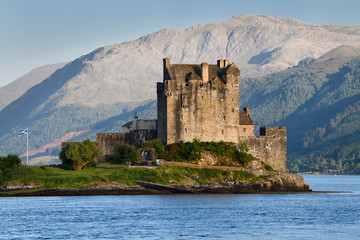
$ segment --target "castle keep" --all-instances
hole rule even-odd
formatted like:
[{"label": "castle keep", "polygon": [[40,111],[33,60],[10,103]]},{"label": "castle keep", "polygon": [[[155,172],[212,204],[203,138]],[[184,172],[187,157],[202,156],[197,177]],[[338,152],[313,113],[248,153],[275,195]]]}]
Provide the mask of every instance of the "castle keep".
[{"label": "castle keep", "polygon": [[250,114],[250,108],[245,108],[240,112],[239,93],[240,71],[234,63],[220,59],[214,65],[206,63],[198,64],[171,64],[169,58],[164,58],[163,63],[163,81],[157,84],[157,108],[158,120],[140,120],[135,114],[134,121],[129,122],[122,127],[123,133],[108,134],[98,133],[96,137],[96,141],[104,156],[111,154],[113,150],[115,140],[128,142],[134,144],[156,138],[160,138],[165,144],[169,144],[182,141],[192,141],[195,137],[201,141],[223,141],[238,144],[245,142],[249,149],[249,153],[272,166],[277,171],[287,171],[286,163],[287,146],[286,127],[260,127],[260,136],[254,136],[254,124]]},{"label": "castle keep", "polygon": [[239,92],[240,70],[233,64],[229,64],[229,60],[218,60],[218,65],[210,65],[204,62],[200,65],[192,64],[171,64],[169,59],[165,57],[164,62],[163,82],[157,84],[158,116],[158,126],[157,133],[159,138],[167,144],[182,141],[191,141],[196,138],[202,141],[215,141],[238,142],[239,136]]}]

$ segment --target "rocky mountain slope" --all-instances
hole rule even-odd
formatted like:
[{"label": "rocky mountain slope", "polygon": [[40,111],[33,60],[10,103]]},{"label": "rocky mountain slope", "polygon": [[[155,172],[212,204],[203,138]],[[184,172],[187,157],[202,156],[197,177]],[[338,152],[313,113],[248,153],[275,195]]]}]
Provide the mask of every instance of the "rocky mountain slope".
[{"label": "rocky mountain slope", "polygon": [[38,84],[47,78],[52,74],[58,69],[62,68],[66,63],[60,63],[58,64],[50,64],[37,68],[33,70],[21,77],[9,84],[0,88],[0,111],[9,104],[18,98],[22,95],[29,89],[34,86]]},{"label": "rocky mountain slope", "polygon": [[[241,79],[245,76],[259,76],[285,69],[297,65],[299,61],[308,58],[316,58],[341,45],[355,45],[360,43],[360,26],[351,27],[339,26],[314,26],[290,19],[282,19],[277,17],[241,15],[233,17],[225,22],[194,26],[183,31],[174,29],[165,29],[130,42],[100,48],[67,64],[37,85],[29,89],[26,93],[3,109],[0,113],[0,156],[11,152],[20,154],[25,151],[23,138],[17,137],[17,133],[29,126],[30,149],[35,150],[63,136],[69,132],[87,131],[77,139],[93,136],[96,131],[119,131],[122,124],[131,118],[135,108],[140,107],[136,111],[147,111],[141,117],[155,117],[155,112],[144,105],[153,106],[156,93],[156,82],[162,80],[162,58],[166,56],[174,63],[198,63],[202,62],[215,63],[217,59],[228,58],[242,70]],[[277,123],[286,118],[295,109],[289,109],[279,115],[276,111],[270,114],[263,124]],[[255,101],[249,106],[261,105],[258,99],[248,97],[248,103]],[[260,84],[243,81],[247,85],[261,88]],[[256,117],[260,115],[261,107],[253,110]]]}]

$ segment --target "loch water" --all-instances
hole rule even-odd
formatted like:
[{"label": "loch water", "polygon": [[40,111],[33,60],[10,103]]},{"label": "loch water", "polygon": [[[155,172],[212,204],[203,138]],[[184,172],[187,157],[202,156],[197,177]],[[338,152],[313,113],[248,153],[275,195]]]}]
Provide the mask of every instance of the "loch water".
[{"label": "loch water", "polygon": [[304,179],[314,191],[348,191],[339,193],[291,194],[187,195],[109,196],[26,197],[0,198],[0,239],[360,239],[360,176],[305,175]]}]

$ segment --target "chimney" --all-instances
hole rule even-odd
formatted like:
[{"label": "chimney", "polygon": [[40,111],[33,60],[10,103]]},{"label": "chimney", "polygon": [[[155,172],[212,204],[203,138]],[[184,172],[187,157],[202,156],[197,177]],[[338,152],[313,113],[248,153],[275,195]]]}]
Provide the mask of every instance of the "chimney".
[{"label": "chimney", "polygon": [[226,68],[229,64],[229,60],[227,59],[225,59],[224,62],[224,68]]},{"label": "chimney", "polygon": [[169,73],[170,63],[170,59],[167,57],[163,59],[163,78],[164,82],[165,80],[169,80]]},{"label": "chimney", "polygon": [[138,126],[137,119],[138,121],[138,116],[136,112],[135,114],[133,124],[133,130],[137,130],[138,128],[138,127],[137,124]]},{"label": "chimney", "polygon": [[205,62],[201,64],[201,71],[202,79],[203,83],[207,83],[209,80],[209,74],[208,63]]},{"label": "chimney", "polygon": [[217,59],[217,64],[219,69],[225,68],[224,67],[224,60],[222,59],[218,60]]},{"label": "chimney", "polygon": [[250,115],[250,110],[247,106],[246,108],[243,108],[243,111],[248,115]]}]

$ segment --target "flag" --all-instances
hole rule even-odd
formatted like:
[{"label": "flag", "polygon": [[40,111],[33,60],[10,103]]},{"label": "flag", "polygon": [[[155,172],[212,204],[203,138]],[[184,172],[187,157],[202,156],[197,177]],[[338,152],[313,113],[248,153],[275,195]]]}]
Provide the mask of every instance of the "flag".
[{"label": "flag", "polygon": [[26,134],[28,134],[28,128],[26,128],[26,129],[22,131],[22,132],[18,134],[18,136]]}]

